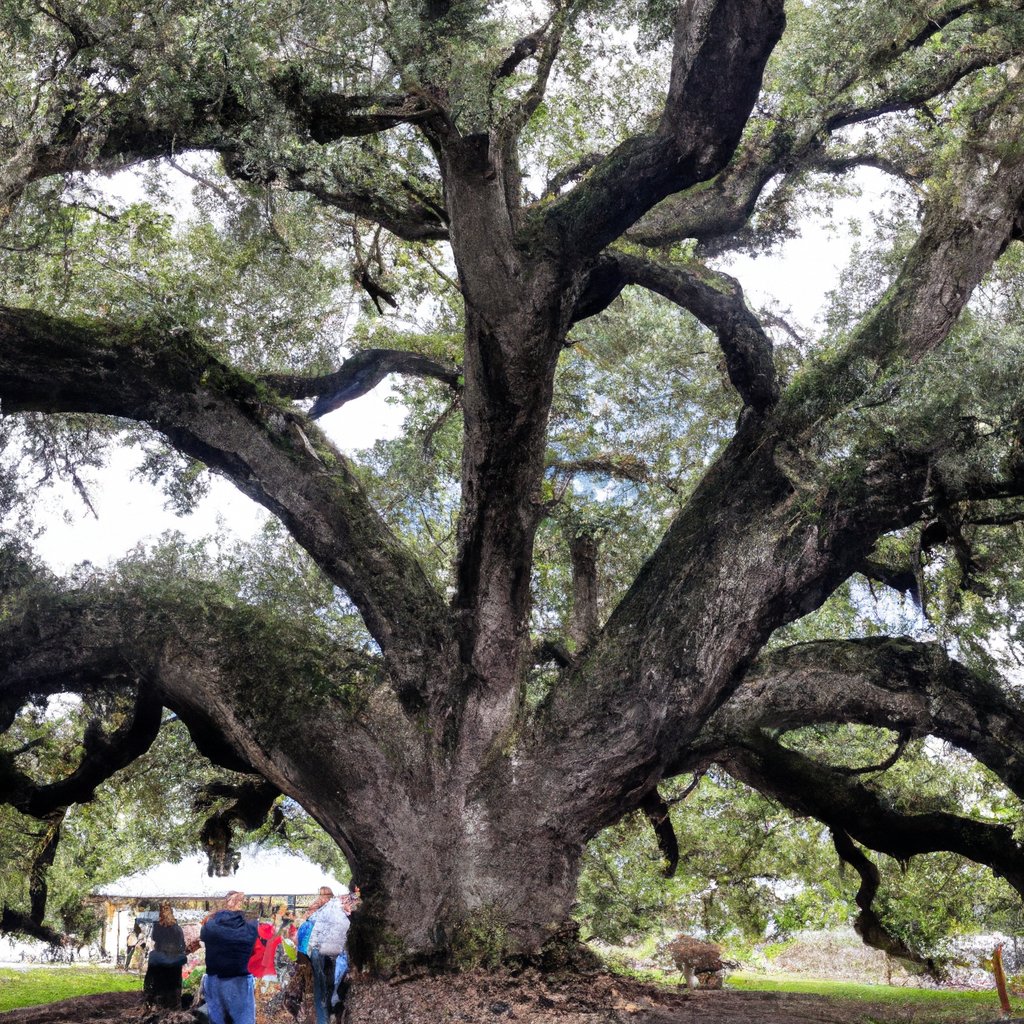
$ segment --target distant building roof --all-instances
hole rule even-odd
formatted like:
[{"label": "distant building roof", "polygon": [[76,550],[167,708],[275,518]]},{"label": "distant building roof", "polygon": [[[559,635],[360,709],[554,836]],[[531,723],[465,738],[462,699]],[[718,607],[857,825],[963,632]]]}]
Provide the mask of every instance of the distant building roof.
[{"label": "distant building roof", "polygon": [[271,895],[283,896],[315,894],[322,885],[328,885],[337,893],[347,892],[347,886],[302,855],[279,849],[268,849],[250,846],[241,849],[239,866],[234,874],[226,877],[210,877],[207,872],[207,858],[198,852],[176,863],[166,862],[96,887],[93,894],[117,899],[130,898],[161,898],[214,899],[223,898],[229,890],[240,890],[250,896]]}]

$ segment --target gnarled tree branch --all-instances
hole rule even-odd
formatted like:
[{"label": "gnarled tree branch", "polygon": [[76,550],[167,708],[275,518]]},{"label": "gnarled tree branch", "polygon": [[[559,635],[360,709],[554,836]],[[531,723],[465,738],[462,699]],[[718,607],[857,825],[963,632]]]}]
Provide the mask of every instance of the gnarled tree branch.
[{"label": "gnarled tree branch", "polygon": [[[609,295],[618,294],[614,277],[609,282],[609,266],[613,266],[620,276],[622,283],[642,286],[667,298],[686,309],[715,332],[724,355],[730,380],[746,405],[759,412],[766,412],[778,401],[779,391],[773,360],[773,344],[757,318],[746,305],[739,283],[725,274],[694,267],[669,266],[622,254],[603,256],[598,274]],[[586,292],[588,313],[594,309],[595,299]]]},{"label": "gnarled tree branch", "polygon": [[666,862],[663,873],[666,878],[671,878],[675,873],[679,859],[679,849],[678,842],[671,819],[668,805],[655,788],[643,798],[640,807],[655,832],[659,848]]},{"label": "gnarled tree branch", "polygon": [[80,762],[70,775],[56,782],[38,784],[16,767],[9,756],[0,756],[0,772],[4,783],[0,796],[1,801],[28,815],[41,819],[51,818],[55,813],[61,816],[69,805],[91,801],[96,787],[108,779],[117,771],[141,756],[154,742],[161,723],[161,705],[147,689],[139,687],[131,717],[112,734],[105,733],[96,721],[86,729]]},{"label": "gnarled tree branch", "polygon": [[397,675],[414,689],[430,674],[422,668],[429,662],[433,669],[451,653],[450,622],[442,601],[411,552],[402,545],[371,506],[348,461],[305,419],[270,399],[266,392],[214,356],[197,338],[141,328],[125,336],[106,324],[86,327],[23,310],[0,310],[0,400],[5,411],[26,410],[95,412],[144,420],[166,435],[177,448],[228,476],[242,491],[277,515],[329,576],[349,594]]},{"label": "gnarled tree branch", "polygon": [[416,182],[406,177],[395,178],[393,188],[375,189],[339,170],[331,169],[329,154],[324,168],[322,158],[317,161],[304,160],[302,150],[285,161],[270,167],[249,163],[242,150],[224,148],[226,172],[234,179],[270,186],[279,184],[291,191],[308,194],[324,204],[369,220],[383,227],[399,238],[412,242],[448,239],[447,215],[432,183],[424,181]]},{"label": "gnarled tree branch", "polygon": [[896,811],[870,789],[840,772],[790,749],[760,733],[751,733],[716,759],[727,771],[763,793],[770,795],[797,813],[813,816],[828,825],[834,832],[843,831],[867,847],[903,860],[918,854],[949,850],[990,867],[1024,896],[1024,848],[1014,838],[1011,827],[938,811],[918,813]]},{"label": "gnarled tree branch", "polygon": [[[206,785],[195,801],[195,810],[208,813],[200,832],[200,840],[207,854],[209,876],[225,877],[234,872],[238,862],[238,855],[232,842],[235,825],[247,831],[259,828],[274,811],[275,825],[279,830],[284,820],[274,803],[282,793],[276,786],[260,778],[235,783],[217,782]],[[217,800],[230,800],[226,806],[212,810]]]},{"label": "gnarled tree branch", "polygon": [[261,379],[281,395],[294,398],[316,397],[317,401],[308,414],[311,419],[316,419],[371,390],[391,373],[434,378],[454,389],[458,389],[460,376],[457,368],[447,367],[421,354],[402,350],[370,349],[356,353],[347,359],[339,369],[331,373],[313,377],[296,374],[273,373],[263,375]]},{"label": "gnarled tree branch", "polygon": [[0,933],[7,934],[19,934],[42,940],[53,946],[62,945],[65,937],[60,933],[49,927],[33,920],[32,915],[4,905],[0,914]]},{"label": "gnarled tree branch", "polygon": [[757,96],[765,63],[782,32],[784,21],[782,4],[776,0],[683,0],[677,13],[669,93],[657,132],[631,138],[612,151],[579,187],[534,215],[540,220],[546,244],[570,259],[581,259],[597,254],[665,196],[715,176],[731,157]]},{"label": "gnarled tree branch", "polygon": [[[272,789],[292,795],[328,830],[351,860],[371,871],[380,852],[374,848],[368,815],[408,816],[411,806],[405,784],[396,780],[387,793],[375,795],[372,804],[360,797],[367,780],[388,775],[388,759],[401,747],[405,763],[425,772],[421,717],[407,718],[401,711],[402,693],[392,695],[379,677],[379,664],[330,640],[315,622],[302,625],[282,623],[281,616],[225,598],[195,580],[186,595],[168,595],[116,581],[109,590],[94,585],[84,592],[44,592],[38,589],[4,595],[7,614],[0,624],[0,697],[8,691],[107,693],[136,678],[145,691],[139,701],[172,708],[193,734],[209,735],[212,716],[218,736],[216,761],[260,775],[269,783],[252,786],[253,808],[266,801]],[[59,784],[37,787],[18,781],[15,804],[30,812],[43,810],[57,793],[78,798],[86,795]],[[311,715],[318,727],[307,727]]]},{"label": "gnarled tree branch", "polygon": [[1012,59],[1020,46],[1010,9],[988,8],[993,24],[1001,30],[973,36],[971,46],[943,54],[913,77],[890,73],[895,59],[922,46],[936,31],[973,10],[982,13],[988,5],[957,6],[955,18],[924,18],[904,36],[888,40],[874,54],[868,54],[849,70],[845,87],[822,101],[809,122],[794,124],[788,121],[761,124],[750,135],[726,167],[707,185],[666,198],[627,232],[631,240],[655,247],[690,238],[706,244],[739,232],[744,227],[766,185],[780,174],[787,176],[811,170],[839,174],[855,166],[872,166],[903,177],[917,177],[921,169],[879,160],[872,150],[863,151],[861,143],[850,144],[842,158],[830,152],[828,142],[831,133],[846,125],[862,123],[892,112],[911,110],[943,93],[978,70]]},{"label": "gnarled tree branch", "polygon": [[1024,705],[1013,692],[950,658],[941,645],[902,638],[875,637],[854,640],[816,641],[780,649],[762,656],[748,672],[741,686],[711,720],[703,734],[709,747],[757,728],[779,730],[826,722],[854,722],[892,729],[915,737],[935,735],[967,751],[997,774],[1017,794],[1024,797]]},{"label": "gnarled tree branch", "polygon": [[876,866],[841,828],[832,831],[834,846],[841,860],[850,865],[858,872],[861,880],[855,899],[859,912],[853,927],[867,945],[880,950],[891,956],[922,965],[932,972],[935,968],[934,961],[913,949],[887,929],[872,905],[882,881]]}]

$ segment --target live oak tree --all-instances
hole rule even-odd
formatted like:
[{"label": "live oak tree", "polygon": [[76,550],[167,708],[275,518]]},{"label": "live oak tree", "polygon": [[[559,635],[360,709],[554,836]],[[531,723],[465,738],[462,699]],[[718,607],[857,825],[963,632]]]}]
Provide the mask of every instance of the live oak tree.
[{"label": "live oak tree", "polygon": [[[879,877],[863,847],[901,858],[947,849],[990,867],[1024,895],[1024,860],[1011,815],[889,798],[882,763],[849,765],[800,742],[807,726],[858,724],[892,731],[896,747],[931,735],[969,752],[1005,792],[1022,795],[1024,710],[1011,684],[948,630],[931,639],[886,634],[794,638],[786,632],[859,573],[988,634],[1014,653],[1024,473],[1017,237],[1022,233],[1024,14],[1016,0],[911,4],[705,0],[645,5],[606,0],[508,6],[476,0],[161,5],[5,0],[0,185],[6,304],[0,311],[0,403],[13,449],[73,475],[104,434],[130,429],[157,474],[170,465],[181,501],[200,462],[272,512],[340,597],[304,608],[172,564],[56,582],[12,543],[0,574],[0,726],[57,692],[121,701],[111,723],[86,729],[79,766],[64,777],[33,778],[14,742],[5,745],[3,800],[40,820],[80,800],[151,744],[165,708],[181,716],[201,753],[298,800],[340,844],[366,897],[357,942],[361,958],[446,958],[485,924],[504,953],[531,953],[564,931],[587,841],[632,810],[645,809],[671,851],[658,783],[711,764],[831,829],[838,853],[860,873],[861,930],[878,944],[890,942],[872,908]],[[794,230],[799,212],[864,166],[886,174],[916,205],[866,279],[851,284],[821,339],[804,339],[776,314],[760,318],[713,260],[731,250],[765,250]],[[420,443],[359,464],[338,452],[314,422],[394,373],[403,376]],[[616,452],[596,425],[647,399],[659,381],[635,374],[636,395],[599,393],[616,375],[581,369],[577,349],[599,317],[606,361],[644,351],[670,382],[639,452]],[[114,209],[93,182],[144,161],[199,179],[198,220],[175,234],[166,214],[145,205]],[[345,311],[331,305],[348,277],[390,318],[396,302],[430,329],[358,323],[339,350]],[[660,493],[644,529],[659,535],[627,584],[615,585],[639,554],[622,546],[625,486]],[[684,381],[665,338],[695,317],[718,354],[690,347]],[[635,291],[660,296],[657,313],[613,326]],[[442,481],[423,518],[413,498]],[[453,476],[428,468],[431,457],[455,462]]]}]

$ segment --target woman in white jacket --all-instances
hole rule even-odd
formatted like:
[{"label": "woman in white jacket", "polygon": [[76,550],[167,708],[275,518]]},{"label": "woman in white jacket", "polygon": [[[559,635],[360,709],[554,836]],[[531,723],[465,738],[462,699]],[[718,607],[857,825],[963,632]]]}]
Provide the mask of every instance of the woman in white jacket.
[{"label": "woman in white jacket", "polygon": [[327,1024],[331,1008],[331,1001],[338,979],[335,970],[335,963],[327,964],[328,960],[338,961],[345,953],[349,926],[349,914],[354,904],[354,898],[347,894],[332,899],[317,911],[309,943],[309,954],[313,972],[313,993],[317,1024]]}]

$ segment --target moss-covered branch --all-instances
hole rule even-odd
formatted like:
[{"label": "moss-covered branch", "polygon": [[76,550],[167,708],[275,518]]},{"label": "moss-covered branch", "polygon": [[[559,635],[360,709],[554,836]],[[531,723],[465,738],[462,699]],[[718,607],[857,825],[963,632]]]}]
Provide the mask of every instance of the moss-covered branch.
[{"label": "moss-covered branch", "polygon": [[136,581],[121,579],[75,591],[33,589],[5,595],[5,614],[0,623],[0,699],[17,693],[22,703],[36,695],[57,692],[104,695],[121,693],[130,681],[139,688],[139,713],[114,734],[88,738],[82,766],[69,779],[48,784],[28,779],[10,764],[7,792],[16,806],[30,813],[50,810],[57,795],[69,802],[90,799],[92,786],[145,751],[150,729],[158,727],[161,704],[176,712],[194,736],[202,738],[201,752],[223,765],[263,776],[273,786],[255,785],[252,806],[265,806],[271,791],[292,794],[352,853],[351,843],[372,813],[397,813],[385,809],[404,798],[400,782],[388,793],[367,792],[366,778],[388,777],[393,762],[417,766],[424,754],[422,727],[408,720],[374,659],[335,640],[319,621],[301,622],[269,609],[245,604],[221,589],[197,580],[166,582],[153,572]]},{"label": "moss-covered branch", "polygon": [[1024,796],[1024,705],[1010,689],[950,658],[941,645],[902,638],[876,637],[850,640],[818,641],[792,646],[764,655],[748,672],[742,685],[708,723],[699,742],[711,749],[757,728],[782,730],[820,723],[853,722],[887,728],[917,736],[935,735],[967,751],[992,770],[1018,795]]},{"label": "moss-covered branch", "polygon": [[197,337],[144,325],[78,324],[26,310],[0,309],[0,402],[5,413],[19,410],[95,412],[141,420],[164,433],[175,447],[228,477],[239,489],[279,517],[330,578],[350,595],[397,676],[412,688],[449,655],[450,629],[446,608],[414,557],[374,510],[348,462],[307,419],[266,388],[218,359]]}]

